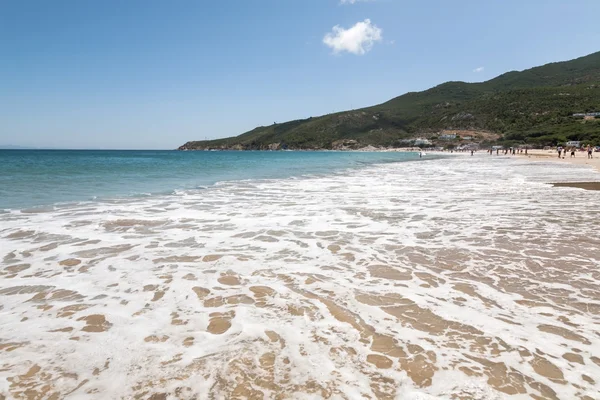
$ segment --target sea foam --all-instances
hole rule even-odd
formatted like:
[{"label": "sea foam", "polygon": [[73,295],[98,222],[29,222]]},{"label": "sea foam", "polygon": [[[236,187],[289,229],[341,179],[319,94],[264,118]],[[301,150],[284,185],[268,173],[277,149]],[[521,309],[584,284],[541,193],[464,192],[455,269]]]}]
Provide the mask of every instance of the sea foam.
[{"label": "sea foam", "polygon": [[600,244],[594,219],[600,215],[600,192],[551,187],[549,181],[598,180],[598,173],[584,168],[503,158],[461,156],[449,159],[373,166],[325,177],[227,182],[201,190],[177,191],[171,195],[92,202],[28,212],[0,213],[0,393],[10,398],[216,398],[388,398],[392,399],[469,398],[594,398],[600,389],[600,339],[596,333],[600,323]]}]

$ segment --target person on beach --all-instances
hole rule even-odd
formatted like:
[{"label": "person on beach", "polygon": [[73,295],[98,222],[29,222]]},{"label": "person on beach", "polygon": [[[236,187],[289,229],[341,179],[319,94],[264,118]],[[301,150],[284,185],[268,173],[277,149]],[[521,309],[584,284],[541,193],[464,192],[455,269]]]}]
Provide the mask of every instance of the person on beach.
[{"label": "person on beach", "polygon": [[588,159],[592,159],[593,157],[593,150],[592,146],[588,144],[587,148],[588,158]]},{"label": "person on beach", "polygon": [[475,151],[471,150],[471,156],[473,156],[474,152]]},{"label": "person on beach", "polygon": [[558,153],[558,158],[560,159],[561,157],[562,149],[563,148],[559,146],[557,149]]},{"label": "person on beach", "polygon": [[575,148],[571,148],[571,149],[570,157],[572,157],[570,158],[575,157]]}]

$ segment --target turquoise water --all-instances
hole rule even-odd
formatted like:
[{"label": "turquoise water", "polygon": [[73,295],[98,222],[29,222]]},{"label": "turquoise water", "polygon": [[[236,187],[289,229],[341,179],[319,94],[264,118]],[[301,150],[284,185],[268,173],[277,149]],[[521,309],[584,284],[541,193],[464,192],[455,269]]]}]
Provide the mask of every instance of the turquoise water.
[{"label": "turquoise water", "polygon": [[299,177],[305,175],[326,174],[373,164],[419,160],[418,153],[380,152],[227,152],[131,151],[31,150],[0,150],[0,209],[10,209],[52,205],[56,203],[84,201],[146,195],[171,193],[176,190],[185,190],[201,188],[223,181],[254,179]]}]

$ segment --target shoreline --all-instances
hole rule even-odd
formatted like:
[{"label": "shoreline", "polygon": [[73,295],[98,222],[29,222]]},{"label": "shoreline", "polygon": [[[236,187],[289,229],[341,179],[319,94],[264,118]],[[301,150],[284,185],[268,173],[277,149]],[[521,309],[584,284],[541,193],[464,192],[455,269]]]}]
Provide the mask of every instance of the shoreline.
[{"label": "shoreline", "polygon": [[[552,176],[592,181],[598,178],[594,170],[517,162],[481,155],[456,154],[443,162],[390,165],[305,181],[289,179],[190,193],[175,201],[149,197],[140,202],[86,205],[82,207],[21,215],[2,215],[0,296],[4,305],[1,331],[7,368],[0,372],[0,382],[9,382],[0,392],[14,398],[28,390],[44,397],[165,398],[184,386],[183,398],[231,397],[248,387],[265,396],[340,392],[348,397],[361,392],[374,398],[372,383],[381,397],[462,395],[471,398],[501,397],[507,380],[527,376],[531,386],[516,380],[517,389],[535,394],[556,393],[556,398],[575,398],[577,393],[594,395],[599,387],[582,377],[578,360],[586,364],[588,377],[600,374],[597,349],[600,341],[593,328],[600,320],[600,294],[593,290],[597,284],[598,245],[590,207],[597,197],[595,193],[555,189],[541,182]],[[329,366],[323,369],[306,368],[308,363]],[[564,210],[569,210],[569,224],[565,223]],[[564,376],[559,382],[546,376]],[[499,367],[487,370],[488,361]]]}]

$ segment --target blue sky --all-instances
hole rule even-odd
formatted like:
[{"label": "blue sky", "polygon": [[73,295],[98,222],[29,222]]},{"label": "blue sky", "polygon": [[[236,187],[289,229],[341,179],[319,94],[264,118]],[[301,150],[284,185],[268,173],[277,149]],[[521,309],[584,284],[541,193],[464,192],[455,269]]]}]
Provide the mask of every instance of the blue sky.
[{"label": "blue sky", "polygon": [[63,148],[174,148],[187,141],[232,136],[262,125],[380,103],[409,91],[423,90],[448,80],[483,81],[510,70],[519,70],[550,62],[571,59],[600,50],[600,0],[369,0],[266,0],[176,1],[133,0],[123,1],[31,1],[0,1],[0,144]]}]

